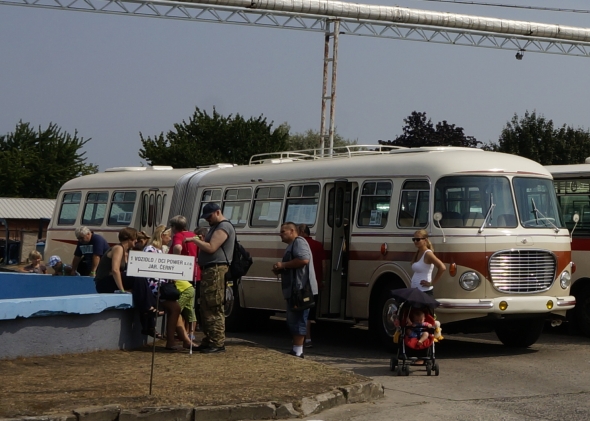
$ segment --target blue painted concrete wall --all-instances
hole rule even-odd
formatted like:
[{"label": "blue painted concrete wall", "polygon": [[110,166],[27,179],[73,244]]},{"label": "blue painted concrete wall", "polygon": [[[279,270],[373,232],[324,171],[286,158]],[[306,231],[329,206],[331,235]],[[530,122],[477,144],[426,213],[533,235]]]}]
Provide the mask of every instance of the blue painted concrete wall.
[{"label": "blue painted concrete wall", "polygon": [[40,317],[64,315],[74,315],[97,314],[107,310],[132,309],[132,298],[131,294],[86,294],[84,295],[78,295],[54,297],[40,297],[0,300],[0,320],[7,320],[19,318]]},{"label": "blue painted concrete wall", "polygon": [[94,279],[89,277],[71,276],[58,276],[21,273],[0,272],[0,300],[5,299],[30,298],[37,297],[51,297],[75,295],[96,294]]},{"label": "blue painted concrete wall", "polygon": [[96,294],[94,280],[88,277],[69,277],[15,273],[0,273],[0,359],[42,355],[53,355],[100,350],[133,349],[144,345],[147,338],[140,333],[141,328],[137,316],[133,310],[131,294]]}]

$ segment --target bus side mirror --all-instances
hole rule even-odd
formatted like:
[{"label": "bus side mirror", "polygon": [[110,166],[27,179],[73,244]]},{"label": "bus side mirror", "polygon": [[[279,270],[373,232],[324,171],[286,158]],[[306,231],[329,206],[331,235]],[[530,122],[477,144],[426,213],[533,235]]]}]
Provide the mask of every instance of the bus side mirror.
[{"label": "bus side mirror", "polygon": [[440,222],[443,218],[443,216],[441,212],[435,212],[433,216],[434,222],[435,220],[438,224],[438,228],[442,230],[441,231],[443,235],[443,243],[446,242],[446,238],[442,229]]},{"label": "bus side mirror", "polygon": [[570,233],[570,244],[572,241],[573,237],[573,233],[576,227],[578,222],[579,222],[580,218],[579,214],[576,211],[572,217],[572,219],[575,224]]},{"label": "bus side mirror", "polygon": [[443,217],[441,212],[435,212],[433,216],[433,219],[438,222],[440,226],[440,222],[443,218]]}]

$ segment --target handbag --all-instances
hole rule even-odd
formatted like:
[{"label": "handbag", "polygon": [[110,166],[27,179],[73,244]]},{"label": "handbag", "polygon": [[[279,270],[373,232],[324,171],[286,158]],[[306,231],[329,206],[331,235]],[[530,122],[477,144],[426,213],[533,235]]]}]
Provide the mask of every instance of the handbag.
[{"label": "handbag", "polygon": [[288,301],[291,310],[296,311],[303,311],[311,308],[315,306],[315,302],[313,294],[311,287],[310,282],[307,282],[305,286],[301,289],[297,289],[295,285],[292,290],[291,296]]},{"label": "handbag", "polygon": [[175,283],[171,282],[167,282],[165,283],[161,283],[160,288],[160,298],[161,298],[168,301],[177,301],[180,297],[180,293],[175,284]]},{"label": "handbag", "polygon": [[291,311],[303,311],[311,308],[315,306],[315,302],[309,278],[307,282],[301,289],[297,288],[294,275],[293,277],[291,295],[288,301],[289,306]]}]

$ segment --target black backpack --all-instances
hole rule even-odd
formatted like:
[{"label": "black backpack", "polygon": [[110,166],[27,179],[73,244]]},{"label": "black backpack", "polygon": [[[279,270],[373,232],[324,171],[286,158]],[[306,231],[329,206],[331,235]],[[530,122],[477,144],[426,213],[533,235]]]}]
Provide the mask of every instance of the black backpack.
[{"label": "black backpack", "polygon": [[[246,274],[253,263],[253,260],[250,254],[239,242],[237,238],[237,232],[235,235],[235,241],[233,254],[231,263],[229,263],[229,267],[228,274],[230,274],[232,281],[236,281]],[[225,256],[225,253],[223,247],[222,249]],[[226,261],[228,261],[226,254]],[[226,221],[229,222],[231,225],[231,221]]]},{"label": "black backpack", "polygon": [[236,238],[234,246],[234,250],[231,264],[229,266],[229,271],[231,274],[233,280],[236,281],[246,274],[253,263],[253,260],[249,252],[240,244]]}]

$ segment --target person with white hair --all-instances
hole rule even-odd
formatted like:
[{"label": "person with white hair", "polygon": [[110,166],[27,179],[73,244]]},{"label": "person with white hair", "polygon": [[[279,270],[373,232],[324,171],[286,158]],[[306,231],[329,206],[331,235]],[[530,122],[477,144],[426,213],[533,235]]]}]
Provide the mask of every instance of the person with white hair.
[{"label": "person with white hair", "polygon": [[109,245],[105,239],[101,236],[92,232],[87,226],[83,226],[76,228],[75,233],[78,243],[74,253],[74,257],[71,265],[74,271],[76,271],[81,275],[94,277],[101,258],[105,252],[109,249]]}]

